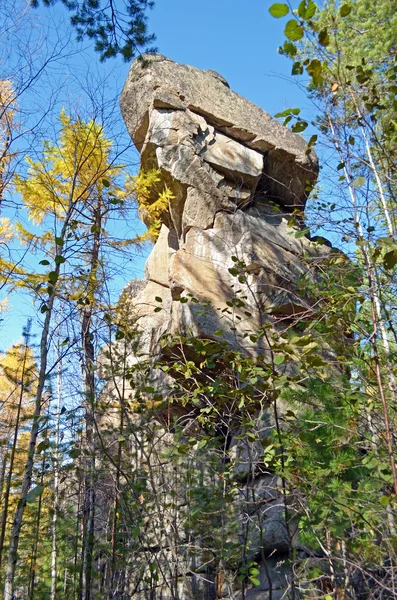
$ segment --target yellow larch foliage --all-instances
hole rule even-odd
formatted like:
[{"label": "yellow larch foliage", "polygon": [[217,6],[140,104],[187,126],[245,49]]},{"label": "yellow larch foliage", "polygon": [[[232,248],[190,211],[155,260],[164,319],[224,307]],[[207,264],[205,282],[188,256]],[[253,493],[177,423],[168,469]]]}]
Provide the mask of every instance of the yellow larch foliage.
[{"label": "yellow larch foliage", "polygon": [[175,197],[167,186],[162,181],[160,169],[153,169],[146,171],[141,170],[138,175],[129,179],[129,183],[137,201],[140,215],[149,230],[142,236],[142,240],[149,239],[155,242],[159,234],[164,214],[168,212],[169,204]]},{"label": "yellow larch foliage", "polygon": [[10,220],[7,218],[0,218],[0,244],[4,245],[10,242],[14,239],[15,235],[15,232],[12,227]]},{"label": "yellow larch foliage", "polygon": [[12,346],[4,353],[0,355],[0,438],[5,439],[14,425],[16,417],[19,402],[22,394],[22,400],[21,407],[22,417],[26,416],[30,409],[32,401],[34,397],[37,373],[36,362],[32,348],[21,343]]},{"label": "yellow larch foliage", "polygon": [[40,225],[49,214],[63,219],[70,204],[88,203],[97,198],[106,187],[107,194],[121,201],[125,199],[128,192],[115,183],[115,178],[123,172],[123,165],[113,165],[110,154],[112,144],[105,136],[102,126],[93,121],[85,122],[79,118],[74,120],[63,111],[59,118],[61,126],[58,143],[44,142],[42,158],[37,161],[28,158],[28,177],[15,177],[16,187],[19,192],[33,222]]}]

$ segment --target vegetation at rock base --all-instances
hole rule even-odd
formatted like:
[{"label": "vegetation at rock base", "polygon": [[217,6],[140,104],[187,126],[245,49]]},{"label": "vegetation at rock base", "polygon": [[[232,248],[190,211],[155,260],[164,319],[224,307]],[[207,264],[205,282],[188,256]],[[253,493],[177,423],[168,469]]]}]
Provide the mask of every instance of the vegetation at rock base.
[{"label": "vegetation at rock base", "polygon": [[[277,598],[386,600],[396,597],[397,578],[396,355],[396,266],[397,41],[395,1],[327,0],[320,4],[304,0],[297,5],[278,3],[266,6],[273,17],[284,20],[285,42],[279,51],[292,60],[292,75],[303,78],[316,115],[308,120],[296,106],[277,114],[294,133],[308,133],[308,155],[316,149],[322,160],[320,177],[305,211],[273,212],[269,202],[261,218],[277,230],[278,279],[273,277],[270,251],[266,272],[252,254],[245,260],[247,237],[230,249],[230,262],[221,266],[230,278],[229,296],[220,307],[207,298],[227,281],[213,281],[206,270],[195,294],[186,291],[176,276],[172,290],[163,283],[163,272],[172,260],[176,275],[193,227],[191,222],[173,239],[174,197],[160,169],[134,171],[105,117],[106,105],[74,112],[63,109],[45,130],[44,124],[54,113],[42,114],[31,130],[23,96],[54,57],[37,66],[34,56],[19,55],[19,70],[0,58],[0,285],[4,297],[29,299],[37,315],[22,329],[22,338],[0,353],[0,597],[5,600],[186,599],[211,598],[273,600]],[[91,38],[102,59],[120,55],[127,61],[152,42],[146,23],[147,0],[121,3],[63,1],[79,36]],[[112,292],[117,267],[121,272],[144,242],[158,240],[161,227],[163,239],[170,240],[154,278],[153,255],[146,281],[127,286],[117,303]],[[212,235],[211,259],[216,263],[224,232],[203,222],[198,253],[203,266],[209,262],[204,235]],[[342,250],[328,247],[321,238],[309,241],[310,227],[337,240]],[[24,22],[25,12],[16,18],[11,5],[3,36]],[[138,211],[147,225],[146,233],[131,231]],[[233,217],[244,210],[230,202],[220,212]],[[7,317],[6,299],[0,305],[2,319]],[[287,266],[294,270],[293,286],[289,280]]]}]

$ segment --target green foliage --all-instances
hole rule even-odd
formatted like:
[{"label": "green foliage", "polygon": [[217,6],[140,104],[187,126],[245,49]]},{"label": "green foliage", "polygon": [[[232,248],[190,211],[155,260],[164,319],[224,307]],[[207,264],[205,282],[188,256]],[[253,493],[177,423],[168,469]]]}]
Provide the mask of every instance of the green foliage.
[{"label": "green foliage", "polygon": [[269,9],[270,14],[274,17],[276,18],[280,18],[285,16],[289,13],[289,9],[288,5],[276,3],[272,5]]},{"label": "green foliage", "polygon": [[386,456],[378,452],[374,455],[371,451],[371,436],[366,434],[365,414],[368,396],[342,376],[325,381],[310,380],[305,391],[290,391],[285,394],[285,399],[298,415],[285,430],[283,437],[285,452],[293,457],[284,473],[291,486],[305,497],[305,509],[300,521],[300,532],[302,543],[314,548],[321,548],[321,544],[327,535],[332,539],[332,552],[337,553],[338,544],[345,543],[345,552],[365,555],[369,565],[379,560],[379,547],[373,537],[374,530],[383,531],[386,517],[385,508],[389,502],[387,497],[383,500],[380,493],[384,488],[390,469]]},{"label": "green foliage", "polygon": [[[79,40],[87,37],[95,41],[95,49],[100,55],[101,61],[120,55],[125,61],[129,61],[143,51],[154,52],[154,48],[150,46],[155,39],[154,35],[148,33],[146,11],[154,6],[154,2],[150,0],[125,0],[121,5],[113,1],[107,2],[100,0],[60,0],[71,14],[71,23],[75,27]],[[52,6],[58,0],[42,0],[43,6]],[[30,0],[31,5],[36,7],[40,4],[40,0]]]}]

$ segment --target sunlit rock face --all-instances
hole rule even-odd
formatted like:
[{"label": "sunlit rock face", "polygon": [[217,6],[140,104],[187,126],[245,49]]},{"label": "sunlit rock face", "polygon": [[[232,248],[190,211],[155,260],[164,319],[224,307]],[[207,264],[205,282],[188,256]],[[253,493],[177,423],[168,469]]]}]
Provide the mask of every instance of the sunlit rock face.
[{"label": "sunlit rock face", "polygon": [[[126,354],[129,365],[161,354],[160,340],[166,334],[185,334],[204,339],[219,339],[219,329],[229,345],[253,356],[266,355],[268,350],[264,337],[257,341],[253,335],[266,321],[275,332],[296,315],[310,315],[310,302],[297,283],[312,270],[329,248],[314,244],[304,235],[295,237],[297,230],[291,226],[291,212],[304,210],[308,190],[315,182],[318,169],[317,158],[302,138],[281,125],[263,110],[234,92],[219,74],[176,63],[160,55],[148,55],[133,62],[121,98],[121,109],[127,128],[141,155],[141,168],[145,170],[156,168],[174,197],[162,217],[161,232],[145,266],[145,280],[129,284],[122,295],[140,337],[139,352]],[[200,551],[192,563],[186,563],[177,585],[179,598],[241,598],[263,600],[279,598],[288,590],[289,572],[283,561],[294,541],[293,527],[286,531],[285,514],[278,478],[262,464],[262,448],[242,438],[239,431],[230,431],[228,438],[228,456],[235,458],[236,477],[240,484],[231,513],[237,533],[247,546],[246,557],[258,561],[260,585],[248,587],[242,597],[234,572],[223,586],[219,582],[219,574],[200,571]],[[273,424],[271,419],[261,419],[257,425],[259,439],[268,436]],[[154,375],[152,383],[166,394],[167,381]],[[171,598],[164,581],[156,598]],[[161,473],[163,489],[172,482],[172,474]],[[143,586],[139,587],[133,598],[149,598]],[[243,306],[232,300],[244,298]],[[179,542],[182,546],[183,533],[179,531]]]},{"label": "sunlit rock face", "polygon": [[[314,152],[307,152],[307,145],[303,138],[284,127],[263,110],[231,90],[225,80],[213,71],[202,71],[190,66],[178,64],[160,55],[149,55],[133,62],[121,98],[122,113],[130,134],[141,154],[141,169],[160,169],[162,178],[174,197],[164,215],[160,236],[146,264],[146,288],[130,297],[147,342],[144,350],[149,355],[155,352],[159,334],[188,331],[199,336],[212,336],[215,330],[223,329],[227,340],[237,346],[239,334],[258,329],[269,306],[275,307],[279,315],[292,315],[309,310],[309,302],[297,289],[297,282],[308,270],[308,255],[314,263],[321,251],[305,237],[296,238],[289,222],[291,211],[304,209],[307,193],[316,178],[318,163]],[[189,295],[212,304],[205,314],[192,303],[182,304],[177,299]],[[227,311],[228,304],[236,294],[244,295],[245,308]],[[246,284],[240,285],[234,271],[237,259],[245,265]],[[163,297],[162,313],[153,313],[156,297]],[[152,329],[157,335],[147,335]]]},{"label": "sunlit rock face", "polygon": [[221,207],[223,198],[230,199],[232,204],[239,204],[239,192],[253,200],[259,180],[261,189],[266,191],[267,196],[288,209],[304,206],[308,184],[315,180],[318,169],[317,160],[314,153],[306,154],[307,146],[303,138],[284,127],[263,110],[231,90],[225,80],[214,71],[202,71],[190,66],[178,64],[160,55],[151,55],[133,63],[121,97],[121,108],[128,129],[142,156],[143,166],[147,168],[147,161],[151,160],[170,173],[183,184],[200,190],[205,194],[217,189],[213,201],[215,212]]}]

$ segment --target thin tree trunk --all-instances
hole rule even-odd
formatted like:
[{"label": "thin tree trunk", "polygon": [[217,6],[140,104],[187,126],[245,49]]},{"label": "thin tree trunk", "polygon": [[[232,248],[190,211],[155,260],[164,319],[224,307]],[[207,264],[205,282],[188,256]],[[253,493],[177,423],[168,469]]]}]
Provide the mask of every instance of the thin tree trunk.
[{"label": "thin tree trunk", "polygon": [[[117,463],[115,487],[114,510],[112,527],[111,550],[111,568],[109,592],[109,598],[111,598],[112,590],[114,589],[114,585],[116,569],[116,558],[117,536],[117,530],[118,520],[117,516],[119,504],[120,471],[122,452],[122,440],[119,438],[118,446]],[[119,436],[123,436],[124,424],[124,417],[123,410],[120,410],[120,421]]]},{"label": "thin tree trunk", "polygon": [[80,513],[82,498],[82,480],[81,476],[82,470],[82,461],[80,457],[79,466],[79,470],[78,491],[77,498],[78,498],[76,510],[76,518],[75,541],[75,545],[73,577],[73,591],[72,598],[74,599],[76,596],[77,583],[78,567],[79,546],[80,532],[81,520]]},{"label": "thin tree trunk", "polygon": [[79,600],[91,600],[91,595],[95,518],[95,403],[96,393],[94,365],[95,361],[95,350],[93,341],[92,322],[95,294],[97,290],[97,275],[101,235],[102,218],[100,206],[94,211],[93,228],[94,235],[88,276],[87,297],[88,302],[82,312],[82,319],[81,330],[84,365],[84,372],[86,428],[86,441],[88,457],[88,467],[85,480],[85,491],[83,515],[83,544]]},{"label": "thin tree trunk", "polygon": [[61,407],[62,381],[61,377],[62,373],[62,363],[59,359],[60,354],[58,346],[58,356],[57,391],[56,423],[55,442],[55,447],[54,458],[55,462],[54,467],[54,498],[52,524],[52,539],[51,562],[51,589],[50,596],[51,600],[56,600],[57,574],[57,522],[59,499],[59,455],[60,433],[60,413]]},{"label": "thin tree trunk", "polygon": [[[394,456],[393,439],[392,431],[389,416],[389,410],[385,393],[381,369],[381,365],[377,339],[378,335],[379,321],[377,307],[378,296],[376,292],[376,279],[374,276],[374,267],[365,243],[363,243],[362,249],[366,271],[368,279],[368,288],[371,307],[371,318],[373,330],[370,336],[370,342],[374,357],[376,378],[382,406],[384,433],[391,470],[394,492],[397,496],[397,469]],[[354,221],[357,227],[358,233],[363,241],[365,239],[358,211],[358,207],[353,185],[352,179],[343,160],[343,156],[335,131],[334,124],[328,114],[328,121],[333,137],[333,143],[344,165],[343,169],[352,203],[354,211]],[[389,389],[393,392],[393,383],[389,377],[388,384]],[[389,376],[391,372],[390,365],[386,365]]]},{"label": "thin tree trunk", "polygon": [[364,141],[367,155],[369,163],[375,179],[381,201],[385,219],[390,236],[393,237],[395,233],[388,207],[383,187],[378,170],[375,164],[368,137],[366,133],[364,125],[362,125],[364,119],[356,100],[355,96],[352,92],[350,95],[355,106],[358,119],[358,123],[361,123],[360,128]]},{"label": "thin tree trunk", "polygon": [[1,472],[0,477],[0,502],[2,506],[3,504],[3,494],[6,472],[6,471],[8,460],[8,452],[9,448],[8,447],[9,441],[7,438],[4,443],[4,451],[2,454]]},{"label": "thin tree trunk", "polygon": [[[35,534],[32,548],[32,552],[30,572],[28,592],[28,600],[33,600],[36,580],[35,579],[36,566],[38,545],[39,534],[40,528],[41,512],[42,504],[42,495],[40,495],[38,504],[36,521]],[[43,486],[44,476],[45,463],[45,459],[43,456],[42,465],[40,482]]]}]

